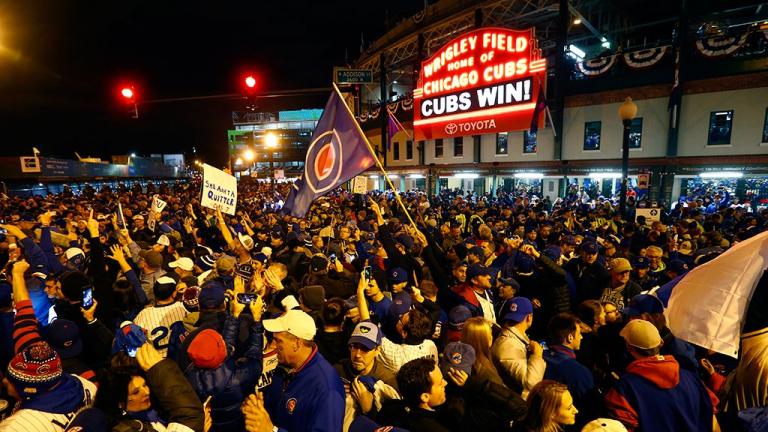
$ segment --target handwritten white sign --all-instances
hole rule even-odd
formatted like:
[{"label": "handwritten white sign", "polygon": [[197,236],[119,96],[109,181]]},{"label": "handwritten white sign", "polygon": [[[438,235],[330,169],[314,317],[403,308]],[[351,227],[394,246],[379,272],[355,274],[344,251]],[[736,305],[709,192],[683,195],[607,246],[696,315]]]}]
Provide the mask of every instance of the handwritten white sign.
[{"label": "handwritten white sign", "polygon": [[207,164],[203,164],[203,182],[201,206],[208,208],[221,210],[224,214],[235,215],[235,211],[237,203],[237,181],[235,177]]}]

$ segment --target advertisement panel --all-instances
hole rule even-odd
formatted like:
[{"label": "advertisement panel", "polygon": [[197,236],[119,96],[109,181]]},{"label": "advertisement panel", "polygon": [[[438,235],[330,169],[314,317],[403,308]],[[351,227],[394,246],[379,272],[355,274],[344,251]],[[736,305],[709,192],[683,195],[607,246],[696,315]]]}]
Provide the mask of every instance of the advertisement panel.
[{"label": "advertisement panel", "polygon": [[[418,84],[414,92],[416,107],[414,111],[414,128],[415,140],[420,140],[500,132],[527,130],[530,126],[539,93],[545,89],[546,71],[546,60],[542,58],[534,34],[534,29],[518,30],[490,27],[477,29],[453,39],[422,64]],[[539,124],[543,123],[544,112],[540,112]]]}]

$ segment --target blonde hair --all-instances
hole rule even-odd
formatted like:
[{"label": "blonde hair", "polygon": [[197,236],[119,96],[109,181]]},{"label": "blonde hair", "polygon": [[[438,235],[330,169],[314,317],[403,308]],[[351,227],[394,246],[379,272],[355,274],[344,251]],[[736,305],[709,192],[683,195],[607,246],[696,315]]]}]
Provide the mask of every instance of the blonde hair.
[{"label": "blonde hair", "polygon": [[492,360],[490,348],[492,341],[492,333],[490,324],[482,317],[473,317],[466,320],[462,332],[461,341],[473,347],[475,351],[476,360],[473,366],[476,370],[480,367],[486,367],[495,370]]},{"label": "blonde hair", "polygon": [[538,432],[558,432],[562,431],[560,425],[553,420],[560,407],[562,400],[562,395],[568,390],[566,385],[552,380],[543,380],[533,387],[528,396],[528,410],[523,422],[530,430]]}]

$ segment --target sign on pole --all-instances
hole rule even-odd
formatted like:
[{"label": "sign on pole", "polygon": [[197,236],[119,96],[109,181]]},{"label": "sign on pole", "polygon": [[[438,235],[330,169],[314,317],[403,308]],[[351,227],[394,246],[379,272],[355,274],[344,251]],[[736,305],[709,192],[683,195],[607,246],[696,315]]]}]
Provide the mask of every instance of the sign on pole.
[{"label": "sign on pole", "polygon": [[636,220],[638,216],[644,216],[646,221],[646,225],[650,225],[653,221],[660,221],[660,218],[662,209],[658,208],[635,208],[635,214]]},{"label": "sign on pole", "polygon": [[363,194],[367,193],[367,182],[368,180],[366,176],[358,176],[353,179],[353,193],[358,194]]},{"label": "sign on pole", "polygon": [[369,84],[373,82],[373,74],[372,70],[368,69],[334,68],[334,82],[339,85],[352,84]]},{"label": "sign on pole", "polygon": [[208,208],[219,210],[230,215],[234,215],[237,202],[237,181],[235,177],[207,164],[203,164],[203,182],[201,206]]}]

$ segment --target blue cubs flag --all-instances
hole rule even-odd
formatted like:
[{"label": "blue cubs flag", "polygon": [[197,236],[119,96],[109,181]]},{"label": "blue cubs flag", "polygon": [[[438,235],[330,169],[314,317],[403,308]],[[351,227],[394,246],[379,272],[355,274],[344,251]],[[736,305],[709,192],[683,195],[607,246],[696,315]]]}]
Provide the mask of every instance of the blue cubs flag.
[{"label": "blue cubs flag", "polygon": [[369,149],[365,138],[350,111],[338,91],[334,90],[330,97],[314,132],[308,148],[303,173],[293,186],[287,198],[283,208],[285,212],[297,217],[303,217],[308,211],[313,201],[317,198],[323,196],[347,181],[373,166],[376,162]]}]

